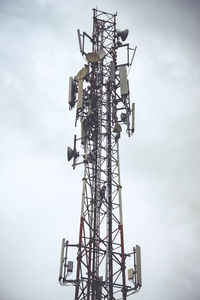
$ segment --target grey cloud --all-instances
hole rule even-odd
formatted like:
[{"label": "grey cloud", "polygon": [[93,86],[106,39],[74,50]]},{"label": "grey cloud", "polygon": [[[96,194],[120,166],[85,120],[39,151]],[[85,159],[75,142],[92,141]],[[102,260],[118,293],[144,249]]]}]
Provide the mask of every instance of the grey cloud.
[{"label": "grey cloud", "polygon": [[[1,297],[6,300],[15,299],[65,299],[74,297],[73,288],[61,288],[57,283],[60,249],[60,240],[64,236],[75,243],[78,238],[82,169],[74,171],[65,161],[65,147],[73,141],[74,114],[67,111],[67,79],[81,68],[84,62],[79,53],[76,32],[77,27],[91,33],[93,1],[79,1],[74,4],[63,1],[33,1],[1,1],[0,8],[1,19],[0,60],[1,125],[0,130],[2,144],[1,149],[1,212]],[[199,76],[199,1],[97,1],[98,8],[113,12],[118,11],[118,28],[130,28],[129,39],[131,44],[137,44],[138,48],[129,78],[131,90],[131,99],[136,102],[136,132],[132,139],[122,136],[120,150],[124,221],[126,244],[127,251],[136,243],[142,246],[143,277],[144,281],[143,290],[131,298],[146,299],[198,299],[198,284],[200,276],[197,264],[200,247],[199,242],[199,132]]]}]

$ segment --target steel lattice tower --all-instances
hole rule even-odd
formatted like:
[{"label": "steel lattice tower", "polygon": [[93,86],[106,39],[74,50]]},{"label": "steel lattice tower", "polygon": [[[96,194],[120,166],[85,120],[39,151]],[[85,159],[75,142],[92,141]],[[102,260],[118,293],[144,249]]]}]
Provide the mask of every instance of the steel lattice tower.
[{"label": "steel lattice tower", "polygon": [[[123,43],[127,38],[128,30],[120,31],[116,28],[116,15],[93,9],[93,32],[91,37],[84,31],[82,35],[78,29],[80,51],[87,62],[74,78],[70,77],[69,86],[69,105],[70,109],[76,106],[75,124],[81,128],[80,137],[74,136],[74,149],[68,148],[68,160],[73,159],[73,169],[79,164],[84,164],[84,170],[79,239],[78,244],[71,244],[63,238],[62,245],[59,281],[63,285],[75,285],[75,300],[127,299],[127,296],[138,291],[142,285],[141,280],[140,247],[136,245],[131,253],[125,253],[124,244],[121,189],[119,159],[119,140],[124,124],[129,137],[134,133],[134,103],[130,106],[129,89],[127,74],[127,68],[131,66],[136,49],[130,48],[128,43]],[[77,247],[76,279],[71,279],[73,268],[73,262],[66,259],[70,247]],[[125,63],[119,64],[117,54],[120,47],[126,54]],[[126,259],[133,255],[132,268],[128,270],[128,284],[126,277]],[[86,41],[91,44],[92,52],[85,52]],[[77,150],[78,142],[82,147],[82,155]],[[129,55],[132,50],[132,58],[129,63]],[[82,158],[82,162],[77,162],[77,157]]]}]

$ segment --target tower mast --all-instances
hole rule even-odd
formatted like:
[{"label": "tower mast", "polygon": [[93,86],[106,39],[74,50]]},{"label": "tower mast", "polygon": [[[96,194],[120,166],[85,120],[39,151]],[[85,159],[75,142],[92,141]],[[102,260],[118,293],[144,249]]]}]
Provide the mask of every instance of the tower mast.
[{"label": "tower mast", "polygon": [[[78,30],[78,35],[80,51],[87,62],[74,78],[70,77],[69,86],[69,109],[76,107],[75,125],[80,127],[80,137],[74,136],[74,149],[68,147],[68,159],[73,161],[73,168],[83,163],[84,171],[79,236],[78,244],[71,244],[63,239],[62,244],[59,280],[62,285],[75,285],[75,300],[127,299],[129,295],[138,291],[142,285],[141,278],[140,248],[137,244],[130,253],[125,253],[124,246],[121,188],[119,158],[119,144],[122,128],[124,126],[129,137],[134,133],[134,116],[135,108],[134,104],[130,105],[129,88],[127,76],[127,68],[131,66],[133,58],[129,63],[130,52],[134,58],[136,47],[132,50],[128,43],[123,43],[128,35],[128,30],[120,31],[116,29],[116,20],[117,14],[111,14],[93,8],[93,29],[92,36]],[[76,275],[75,279],[71,279],[73,268],[73,262],[67,259],[69,247],[78,247],[77,256]],[[119,65],[117,54],[120,47],[126,54],[126,60]],[[132,268],[128,270],[128,282],[126,278],[126,260],[133,255]],[[92,50],[85,52],[86,42],[90,44]],[[82,147],[82,155],[77,150],[78,142]],[[81,162],[76,161],[78,157],[82,158]]]}]

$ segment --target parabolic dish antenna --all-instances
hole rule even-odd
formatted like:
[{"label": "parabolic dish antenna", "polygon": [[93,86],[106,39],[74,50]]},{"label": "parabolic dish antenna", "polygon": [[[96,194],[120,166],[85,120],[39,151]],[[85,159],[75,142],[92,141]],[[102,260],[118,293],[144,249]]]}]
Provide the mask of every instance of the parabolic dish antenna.
[{"label": "parabolic dish antenna", "polygon": [[84,68],[81,69],[77,74],[76,78],[78,81],[85,78],[87,76],[88,72],[88,66],[86,65],[85,64]]},{"label": "parabolic dish antenna", "polygon": [[95,52],[90,52],[86,54],[86,58],[89,62],[93,63],[98,62],[98,61],[103,59],[106,55],[106,52],[103,50],[99,50]]}]

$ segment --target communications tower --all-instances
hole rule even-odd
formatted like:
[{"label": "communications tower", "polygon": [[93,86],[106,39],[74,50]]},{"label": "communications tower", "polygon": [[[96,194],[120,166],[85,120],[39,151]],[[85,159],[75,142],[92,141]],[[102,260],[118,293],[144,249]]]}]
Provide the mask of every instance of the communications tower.
[{"label": "communications tower", "polygon": [[[72,168],[82,164],[84,168],[81,209],[79,239],[77,244],[73,244],[63,238],[62,242],[59,281],[61,285],[75,285],[75,300],[100,300],[107,299],[111,300],[120,299],[126,300],[128,296],[139,291],[142,285],[141,270],[140,248],[137,244],[129,253],[125,252],[124,243],[121,188],[119,158],[119,142],[123,127],[129,137],[134,133],[134,121],[135,105],[130,103],[129,83],[127,76],[127,68],[130,68],[137,48],[130,48],[129,43],[125,42],[128,35],[128,29],[122,31],[117,28],[116,21],[117,14],[113,14],[93,9],[93,28],[92,35],[78,31],[78,36],[80,51],[85,61],[84,67],[78,72],[76,76],[69,79],[69,110],[75,108],[75,126],[80,127],[80,136],[74,135],[73,148],[68,147],[67,155],[68,161],[72,160]],[[72,247],[77,247],[77,260],[75,270],[73,277],[73,261],[67,260]],[[124,61],[119,62],[121,58],[118,54],[119,48],[124,54]],[[129,258],[130,268],[126,270],[126,263]]]}]

